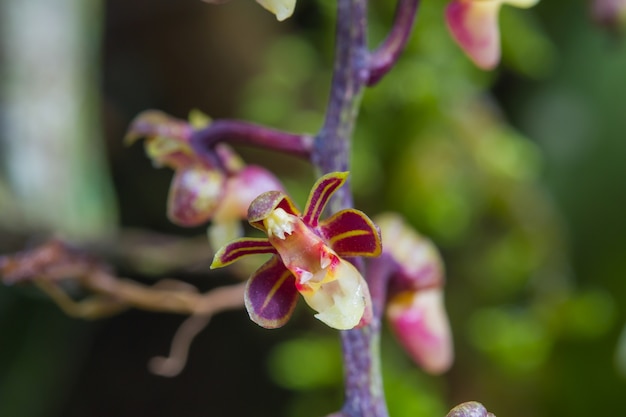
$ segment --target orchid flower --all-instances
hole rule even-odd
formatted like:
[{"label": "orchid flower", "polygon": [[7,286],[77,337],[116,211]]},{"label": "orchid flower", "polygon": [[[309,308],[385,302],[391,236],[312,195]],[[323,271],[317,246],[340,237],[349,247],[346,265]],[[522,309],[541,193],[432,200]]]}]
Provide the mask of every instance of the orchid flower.
[{"label": "orchid flower", "polygon": [[349,329],[369,323],[372,313],[371,301],[367,284],[358,270],[344,257],[367,256],[378,256],[382,251],[380,234],[373,222],[363,213],[354,209],[341,210],[326,220],[319,219],[333,193],[345,183],[348,173],[335,172],[321,177],[314,185],[302,214],[297,210],[289,197],[282,192],[272,191],[262,194],[251,203],[248,212],[248,223],[267,234],[267,238],[240,238],[225,246],[216,253],[211,268],[224,267],[247,255],[264,253],[274,255],[248,279],[245,294],[245,305],[251,319],[264,328],[277,328],[285,324],[294,310],[299,292],[310,307],[317,311],[315,317],[331,327],[338,329]]},{"label": "orchid flower", "polygon": [[498,21],[498,16],[500,8],[504,3],[521,8],[527,8],[535,5],[540,0],[452,0],[446,8],[446,21],[449,29],[454,39],[477,66],[483,69],[492,69],[497,65],[500,59],[500,35]]},{"label": "orchid flower", "polygon": [[268,190],[283,189],[279,181],[268,171],[261,167],[251,165],[247,166],[231,148],[224,144],[218,144],[215,148],[215,161],[209,161],[196,155],[189,144],[189,139],[194,130],[205,127],[210,121],[207,117],[196,112],[190,115],[190,122],[174,118],[157,111],[147,111],[140,114],[132,123],[126,138],[127,143],[132,143],[145,136],[144,146],[147,154],[156,166],[167,166],[176,171],[169,192],[167,209],[168,217],[173,223],[187,227],[197,226],[209,221],[213,221],[209,234],[212,246],[218,247],[242,234],[240,221],[246,217],[248,206],[255,197]]},{"label": "orchid flower", "polygon": [[[290,17],[293,13],[295,8],[296,0],[256,0],[258,4],[259,4],[267,10],[273,13],[276,17],[278,21],[282,21]],[[209,3],[222,3],[228,0],[203,0],[204,2]]]},{"label": "orchid flower", "polygon": [[453,355],[452,338],[448,319],[443,302],[443,264],[436,248],[430,241],[413,230],[398,215],[387,214],[377,217],[376,222],[380,225],[383,241],[384,253],[390,256],[397,266],[390,282],[390,298],[387,305],[387,316],[391,327],[400,343],[414,361],[429,373],[438,374],[446,371],[452,365]]},{"label": "orchid flower", "polygon": [[592,16],[596,22],[611,29],[623,29],[626,22],[626,0],[592,0],[591,9]]}]

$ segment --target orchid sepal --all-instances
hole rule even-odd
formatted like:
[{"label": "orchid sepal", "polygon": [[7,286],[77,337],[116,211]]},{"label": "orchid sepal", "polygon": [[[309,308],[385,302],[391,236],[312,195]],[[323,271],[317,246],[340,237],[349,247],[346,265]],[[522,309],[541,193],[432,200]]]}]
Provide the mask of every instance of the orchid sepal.
[{"label": "orchid sepal", "polygon": [[302,218],[305,223],[311,227],[315,227],[318,225],[319,219],[325,208],[329,200],[337,189],[341,187],[345,182],[349,172],[332,172],[321,177],[313,186],[308,198]]},{"label": "orchid sepal", "polygon": [[500,38],[500,31],[498,21],[498,15],[502,4],[508,4],[520,8],[528,8],[537,4],[539,0],[453,0],[447,5],[445,13],[447,25],[454,39],[474,63],[480,68],[487,70],[495,68],[499,62],[501,53]]},{"label": "orchid sepal", "polygon": [[156,110],[146,110],[137,115],[131,122],[124,139],[125,145],[131,145],[139,139],[144,137],[161,136],[175,139],[181,141],[188,139],[193,130],[189,123],[183,120],[172,117],[163,112]]},{"label": "orchid sepal", "polygon": [[369,217],[359,210],[353,209],[345,209],[325,220],[320,223],[320,230],[333,249],[341,256],[346,257],[365,256],[374,257],[379,256],[382,252],[382,242],[379,228],[374,223]]},{"label": "orchid sepal", "polygon": [[451,332],[449,322],[443,301],[443,293],[441,288],[432,288],[416,292],[408,291],[397,294],[388,302],[387,315],[390,325],[398,340],[410,357],[427,372],[433,374],[440,374],[448,370],[452,364],[454,357]]},{"label": "orchid sepal", "polygon": [[414,230],[407,224],[401,216],[393,213],[385,213],[376,217],[376,222],[382,232],[384,252],[389,254],[397,266],[396,271],[391,281],[391,292],[410,290],[414,291],[443,286],[445,279],[443,263],[435,245],[427,238]]},{"label": "orchid sepal", "polygon": [[273,13],[278,21],[283,21],[288,18],[292,16],[295,8],[296,0],[257,0],[257,4],[258,3],[267,10]]},{"label": "orchid sepal", "polygon": [[376,222],[381,228],[385,255],[395,264],[394,271],[390,276],[389,297],[387,308],[388,321],[398,340],[410,357],[427,372],[435,374],[444,372],[451,366],[454,355],[449,322],[444,305],[443,294],[444,276],[441,258],[436,248],[432,242],[412,229],[400,216],[392,213],[387,213],[376,217]]},{"label": "orchid sepal", "polygon": [[210,267],[212,269],[224,267],[229,265],[239,260],[243,257],[250,255],[261,254],[277,254],[276,250],[270,243],[268,239],[264,238],[251,238],[245,237],[234,240],[218,250],[214,256],[213,262]]}]

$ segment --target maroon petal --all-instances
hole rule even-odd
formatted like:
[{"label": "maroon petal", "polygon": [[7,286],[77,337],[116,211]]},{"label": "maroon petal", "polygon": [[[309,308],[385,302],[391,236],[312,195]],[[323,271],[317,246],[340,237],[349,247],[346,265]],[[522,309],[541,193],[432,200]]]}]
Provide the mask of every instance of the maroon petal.
[{"label": "maroon petal", "polygon": [[349,172],[334,172],[325,175],[316,182],[312,189],[305,207],[303,218],[304,223],[312,227],[316,227],[318,225],[319,219],[330,198],[338,188],[340,188],[345,182]]},{"label": "maroon petal", "polygon": [[186,142],[193,130],[189,123],[183,120],[175,118],[157,110],[148,110],[137,115],[131,123],[125,137],[125,142],[130,145],[140,138],[144,137],[163,136],[182,143]]},{"label": "maroon petal", "polygon": [[271,329],[283,326],[290,318],[295,307],[298,296],[293,275],[284,265],[278,256],[274,256],[254,273],[250,278],[247,284],[244,299],[246,308],[252,321],[265,328]]},{"label": "maroon petal", "polygon": [[240,238],[230,243],[223,247],[215,254],[214,259],[211,265],[211,269],[219,268],[229,265],[247,255],[260,254],[277,253],[267,238]]},{"label": "maroon petal", "polygon": [[382,251],[381,237],[378,229],[371,219],[359,210],[351,209],[347,209],[337,213],[330,218],[322,222],[320,228],[323,236],[337,254],[343,257],[350,256],[379,256]]}]

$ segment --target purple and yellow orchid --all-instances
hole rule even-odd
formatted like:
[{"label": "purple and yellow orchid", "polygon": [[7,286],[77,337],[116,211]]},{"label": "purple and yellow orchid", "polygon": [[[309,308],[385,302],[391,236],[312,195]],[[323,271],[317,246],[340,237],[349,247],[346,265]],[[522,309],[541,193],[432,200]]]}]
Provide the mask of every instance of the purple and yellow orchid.
[{"label": "purple and yellow orchid", "polygon": [[592,17],[598,24],[603,25],[609,29],[618,30],[623,29],[626,24],[626,0],[593,0],[591,6]]},{"label": "purple and yellow orchid", "polygon": [[226,144],[218,144],[215,148],[214,161],[210,161],[195,154],[189,143],[189,139],[195,130],[205,127],[211,120],[198,112],[190,114],[190,122],[174,118],[158,111],[146,111],[137,116],[130,126],[126,139],[127,144],[131,144],[143,137],[146,152],[155,165],[171,167],[175,172],[168,198],[167,209],[168,218],[174,223],[186,227],[198,226],[209,221],[213,222],[209,234],[212,246],[218,247],[242,234],[240,221],[246,217],[248,207],[254,198],[265,191],[283,188],[274,175],[262,167],[250,165],[246,166],[239,156]]},{"label": "purple and yellow orchid", "polygon": [[254,227],[266,233],[267,238],[241,238],[225,246],[216,253],[211,268],[223,267],[251,254],[273,254],[272,258],[250,276],[245,293],[245,306],[252,320],[264,328],[278,328],[286,323],[294,310],[299,292],[310,307],[317,311],[315,317],[333,328],[344,330],[367,324],[372,316],[371,301],[367,284],[357,269],[345,257],[367,256],[372,257],[380,255],[382,249],[380,232],[373,222],[363,213],[354,209],[341,210],[326,220],[319,219],[333,193],[345,183],[348,173],[334,172],[321,177],[314,185],[302,214],[297,210],[289,197],[282,192],[272,191],[262,194],[251,203],[248,212],[248,221]]},{"label": "purple and yellow orchid", "polygon": [[497,65],[500,59],[500,34],[498,22],[498,14],[502,5],[506,4],[521,8],[528,8],[537,4],[539,0],[452,0],[446,8],[446,19],[447,25],[454,39],[477,66],[483,69],[492,69]]}]

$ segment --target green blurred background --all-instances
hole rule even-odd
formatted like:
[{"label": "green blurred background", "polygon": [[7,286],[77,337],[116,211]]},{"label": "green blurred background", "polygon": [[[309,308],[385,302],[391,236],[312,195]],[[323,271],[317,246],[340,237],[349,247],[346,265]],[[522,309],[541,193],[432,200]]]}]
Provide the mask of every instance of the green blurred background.
[{"label": "green blurred background", "polygon": [[[412,365],[387,331],[383,338],[383,365],[391,417],[443,416],[454,404],[478,399],[499,417],[626,415],[622,396],[626,388],[626,339],[620,346],[620,334],[626,320],[626,140],[626,44],[590,21],[588,1],[543,1],[533,10],[502,9],[503,64],[490,74],[476,70],[452,42],[443,24],[444,0],[425,1],[419,13],[416,30],[399,64],[380,84],[366,92],[354,143],[352,176],[357,206],[372,215],[389,209],[401,212],[418,230],[432,237],[442,250],[447,269],[446,300],[453,329],[457,359],[451,371],[440,377],[428,376]],[[91,213],[77,226],[63,224],[65,217],[80,218],[63,208],[42,227],[37,210],[25,217],[11,164],[4,158],[0,180],[0,254],[32,245],[56,227],[68,236],[96,238],[135,228],[183,236],[202,235],[203,228],[184,230],[166,222],[165,203],[172,171],[153,169],[140,146],[125,148],[121,141],[130,120],[143,109],[156,108],[183,119],[195,107],[214,117],[239,117],[298,132],[316,132],[321,125],[332,69],[334,2],[300,0],[293,18],[281,24],[250,0],[212,6],[193,0],[110,0],[99,5],[57,0],[76,10],[85,71],[91,71],[81,97],[94,118],[66,121],[82,134],[59,155],[45,159],[49,170],[89,155],[103,164],[76,163],[71,173],[87,183],[52,183],[52,199],[74,189],[79,214]],[[322,416],[341,407],[341,365],[336,334],[320,325],[302,307],[285,329],[268,332],[253,325],[243,311],[219,314],[192,345],[188,366],[178,378],[166,379],[149,374],[146,364],[153,355],[165,354],[181,317],[132,311],[108,320],[90,322],[68,319],[32,287],[0,287],[0,417],[238,416]],[[247,159],[274,168],[301,206],[314,179],[311,169],[299,161],[263,151],[240,148]],[[233,282],[227,275],[208,275],[205,264],[183,271],[158,271],[152,275],[122,264],[119,272],[146,283],[172,274],[204,289]],[[1,127],[9,126],[12,85],[21,82],[10,67],[13,50],[4,24]],[[371,45],[381,41],[393,15],[393,2],[371,2]],[[0,138],[0,151],[5,155],[22,140],[5,127]],[[46,118],[33,109],[31,124]],[[39,31],[47,33],[45,17]],[[13,0],[1,3],[7,11]]]}]

